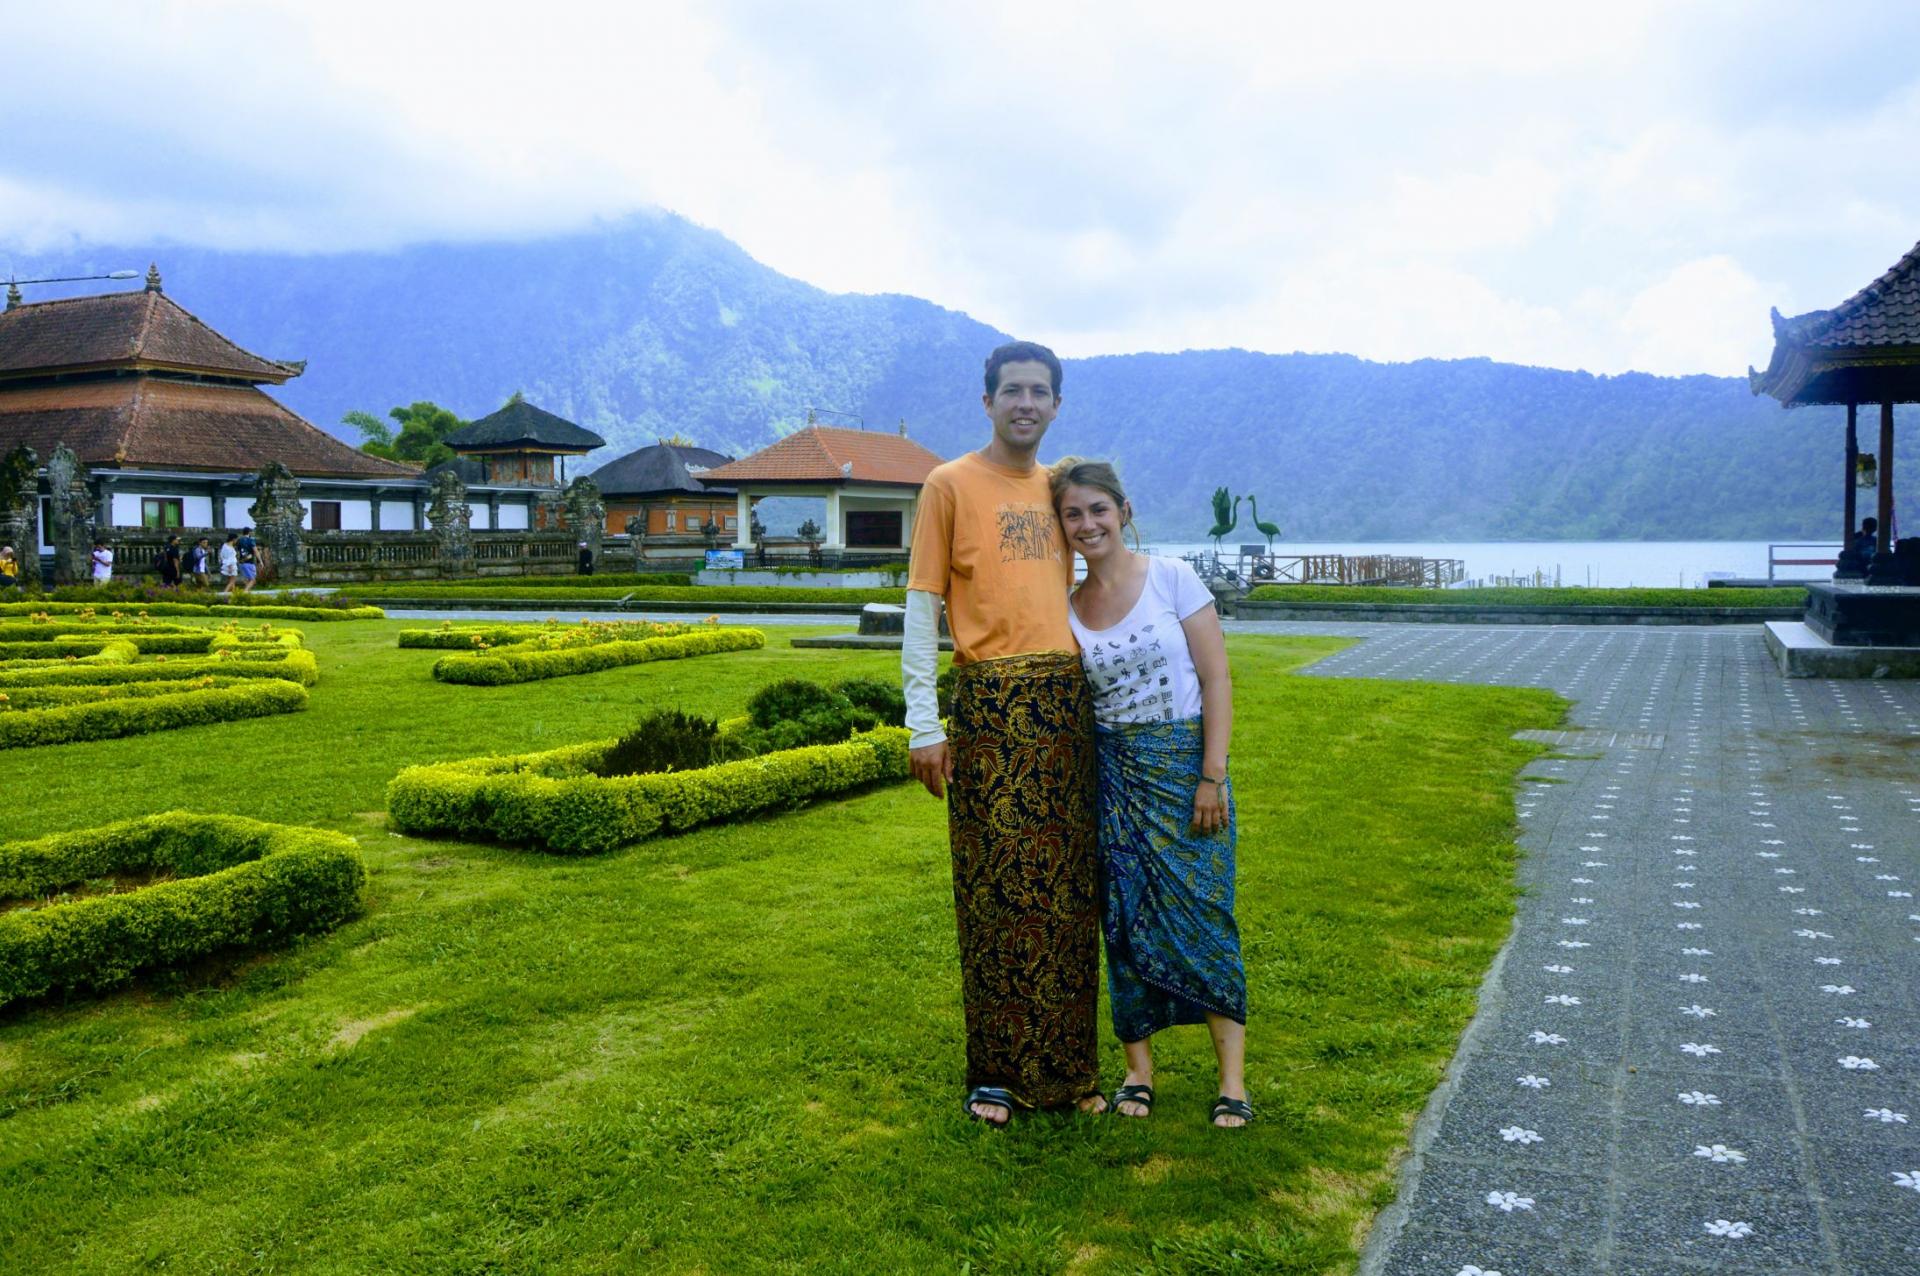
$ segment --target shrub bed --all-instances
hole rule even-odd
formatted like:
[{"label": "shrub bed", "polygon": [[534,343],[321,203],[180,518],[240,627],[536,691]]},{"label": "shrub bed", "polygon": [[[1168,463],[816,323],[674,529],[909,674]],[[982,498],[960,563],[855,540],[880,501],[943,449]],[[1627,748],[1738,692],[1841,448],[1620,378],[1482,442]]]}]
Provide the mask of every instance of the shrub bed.
[{"label": "shrub bed", "polygon": [[612,601],[630,597],[634,603],[675,604],[696,612],[709,602],[806,603],[904,603],[905,588],[868,588],[757,586],[628,587],[580,584],[567,588],[543,588],[536,595],[515,586],[494,584],[466,587],[435,583],[418,585],[395,584],[355,588],[354,598],[376,599],[528,599],[559,605],[569,600],[590,601]]},{"label": "shrub bed", "polygon": [[0,749],[27,747],[102,739],[299,711],[308,707],[308,693],[302,684],[276,679],[260,679],[233,686],[195,688],[152,697],[120,698],[0,712]]},{"label": "shrub bed", "polygon": [[400,632],[398,644],[400,648],[472,651],[478,648],[493,648],[542,638],[604,631],[613,636],[636,639],[675,636],[695,631],[698,627],[692,624],[642,621],[605,622],[584,622],[577,626],[562,626],[559,621],[550,620],[542,623],[457,625],[450,620],[433,629],[405,629]]},{"label": "shrub bed", "polygon": [[97,703],[111,699],[136,699],[175,694],[186,691],[217,687],[245,685],[248,680],[204,675],[196,678],[173,678],[148,682],[90,685],[15,686],[0,692],[0,710],[16,710],[82,703]]},{"label": "shrub bed", "polygon": [[123,663],[108,663],[101,658],[114,652],[112,648],[96,656],[67,661],[14,662],[0,669],[0,688],[66,685],[99,685],[194,678],[210,674],[224,677],[280,679],[311,687],[318,679],[318,664],[312,653],[304,649],[278,648],[245,648],[232,655],[217,653],[204,658],[174,659],[164,656],[152,657],[152,663],[132,663],[134,650],[127,644]]},{"label": "shrub bed", "polygon": [[605,777],[594,773],[616,741],[611,740],[527,755],[473,759],[405,768],[387,787],[387,805],[392,827],[402,832],[482,837],[563,854],[596,853],[654,836],[774,808],[908,774],[908,734],[903,728],[883,726],[840,743],[792,749],[693,770]]},{"label": "shrub bed", "polygon": [[[304,610],[348,610],[357,605],[337,594],[295,590],[275,594],[235,592],[231,597],[214,588],[183,587],[172,589],[153,583],[115,581],[107,585],[80,584],[56,587],[47,597],[58,603],[95,607],[115,604],[130,605],[129,609],[157,606],[184,606],[199,611],[220,607],[246,611],[283,606],[296,606]],[[299,599],[295,604],[286,602],[290,597]]]},{"label": "shrub bed", "polygon": [[1424,589],[1378,586],[1262,585],[1249,592],[1247,602],[1300,602],[1393,603],[1471,607],[1496,606],[1693,607],[1720,608],[1743,607],[1804,607],[1807,598],[1804,587],[1697,589],[1662,588],[1494,587],[1456,589]]},{"label": "shrub bed", "polygon": [[[266,604],[196,604],[177,601],[134,602],[107,614],[112,618],[135,619],[143,616],[204,617],[208,616],[245,617],[267,620],[332,621],[385,619],[385,613],[380,608],[355,604],[324,607]],[[39,615],[99,618],[100,604],[69,601],[25,601],[21,602],[0,602],[0,617],[13,618]]]},{"label": "shrub bed", "polygon": [[437,680],[468,685],[499,685],[594,672],[629,665],[732,651],[759,649],[765,646],[765,635],[759,630],[701,626],[695,631],[674,636],[626,640],[618,639],[573,645],[542,645],[541,639],[481,651],[443,656],[433,664],[432,674]]},{"label": "shrub bed", "polygon": [[[225,949],[276,943],[298,934],[330,929],[358,909],[365,873],[352,839],[329,831],[270,824],[241,817],[170,812],[0,847],[0,962],[0,1004],[53,992],[112,987],[145,970],[167,967]],[[118,874],[140,880],[170,878],[121,893],[97,883]]]}]

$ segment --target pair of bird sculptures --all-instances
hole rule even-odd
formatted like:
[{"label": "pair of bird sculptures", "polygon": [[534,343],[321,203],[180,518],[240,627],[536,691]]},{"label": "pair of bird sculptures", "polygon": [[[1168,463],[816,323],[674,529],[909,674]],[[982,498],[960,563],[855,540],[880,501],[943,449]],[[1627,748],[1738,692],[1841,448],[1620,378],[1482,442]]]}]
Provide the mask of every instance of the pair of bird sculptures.
[{"label": "pair of bird sculptures", "polygon": [[1249,504],[1254,525],[1266,538],[1268,550],[1271,554],[1273,540],[1282,533],[1278,525],[1259,519],[1256,499],[1253,495],[1231,496],[1226,487],[1219,487],[1213,494],[1214,525],[1208,533],[1218,549],[1224,536],[1233,531],[1237,525],[1239,504],[1243,500]]}]

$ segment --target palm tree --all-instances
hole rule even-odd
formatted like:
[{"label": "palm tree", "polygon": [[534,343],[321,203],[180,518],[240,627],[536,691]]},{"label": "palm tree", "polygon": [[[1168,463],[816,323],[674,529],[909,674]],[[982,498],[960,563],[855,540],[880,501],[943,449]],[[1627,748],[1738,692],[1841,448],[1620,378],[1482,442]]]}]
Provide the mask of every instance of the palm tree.
[{"label": "palm tree", "polygon": [[1271,554],[1273,540],[1282,533],[1280,527],[1270,522],[1261,521],[1258,514],[1256,501],[1254,496],[1249,494],[1246,498],[1252,512],[1252,516],[1255,527],[1266,536],[1269,555]]},{"label": "palm tree", "polygon": [[1212,501],[1214,512],[1215,524],[1208,534],[1213,540],[1218,551],[1223,537],[1232,531],[1237,525],[1237,508],[1241,498],[1231,497],[1226,487],[1219,487],[1213,494]]}]

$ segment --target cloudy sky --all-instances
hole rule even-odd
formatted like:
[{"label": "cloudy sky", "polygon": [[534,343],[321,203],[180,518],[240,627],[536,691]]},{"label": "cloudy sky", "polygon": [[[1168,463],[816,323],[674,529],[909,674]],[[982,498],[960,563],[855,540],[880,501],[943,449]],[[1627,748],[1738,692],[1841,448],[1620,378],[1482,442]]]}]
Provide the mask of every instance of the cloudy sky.
[{"label": "cloudy sky", "polygon": [[1791,313],[1838,303],[1920,240],[1920,5],[1858,2],[1364,4],[902,2],[515,3],[0,0],[10,55],[0,76],[0,256],[89,241],[328,251],[457,238],[524,238],[660,206],[723,232],[768,265],[829,290],[915,293],[1074,355],[1218,346],[1355,353],[1383,360],[1477,355],[1599,372],[1734,373],[1767,359],[1769,305]]}]

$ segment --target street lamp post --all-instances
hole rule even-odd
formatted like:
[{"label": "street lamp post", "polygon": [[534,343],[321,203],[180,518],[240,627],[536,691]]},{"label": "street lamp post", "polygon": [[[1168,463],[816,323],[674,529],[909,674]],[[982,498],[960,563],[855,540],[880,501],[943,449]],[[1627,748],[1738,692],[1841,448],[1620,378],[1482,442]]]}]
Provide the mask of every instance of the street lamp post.
[{"label": "street lamp post", "polygon": [[8,281],[6,308],[11,309],[23,303],[23,297],[19,290],[21,283],[30,285],[103,280],[124,280],[138,278],[140,272],[133,270],[120,270],[109,273],[82,276],[54,277],[21,280],[10,277]]}]

